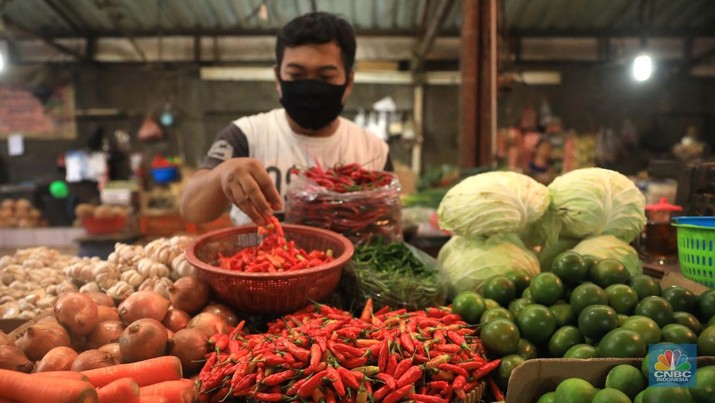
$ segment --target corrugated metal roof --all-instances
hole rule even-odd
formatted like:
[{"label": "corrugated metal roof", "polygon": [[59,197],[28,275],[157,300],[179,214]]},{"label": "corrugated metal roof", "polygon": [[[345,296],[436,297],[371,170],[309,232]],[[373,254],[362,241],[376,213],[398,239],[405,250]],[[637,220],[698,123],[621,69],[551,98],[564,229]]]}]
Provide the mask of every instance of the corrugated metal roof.
[{"label": "corrugated metal roof", "polygon": [[[315,9],[344,15],[360,34],[419,34],[434,15],[439,0],[11,0],[4,13],[7,17],[34,32],[53,37],[122,35],[128,33],[139,36],[166,34],[245,34],[274,32],[290,19]],[[645,16],[650,30],[656,33],[715,35],[715,0],[650,0],[645,3],[645,15],[641,12],[642,0],[497,0],[502,7],[507,27],[511,32],[540,35],[580,35],[633,34],[641,31],[641,17]],[[441,31],[442,35],[458,35],[461,19],[461,1],[456,0]],[[261,18],[260,8],[265,3],[266,19]]]}]

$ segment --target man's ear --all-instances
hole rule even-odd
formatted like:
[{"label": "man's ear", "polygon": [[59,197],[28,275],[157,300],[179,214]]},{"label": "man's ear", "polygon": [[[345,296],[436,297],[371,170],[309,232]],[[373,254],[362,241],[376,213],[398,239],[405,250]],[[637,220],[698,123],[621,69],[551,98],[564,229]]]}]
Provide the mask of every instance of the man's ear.
[{"label": "man's ear", "polygon": [[279,98],[282,98],[282,95],[280,83],[280,70],[279,66],[274,64],[273,67],[274,77],[276,90],[279,96]]},{"label": "man's ear", "polygon": [[342,103],[345,104],[347,97],[350,95],[352,88],[354,80],[354,70],[351,69],[348,74],[347,77],[346,87],[345,92],[342,99]]}]

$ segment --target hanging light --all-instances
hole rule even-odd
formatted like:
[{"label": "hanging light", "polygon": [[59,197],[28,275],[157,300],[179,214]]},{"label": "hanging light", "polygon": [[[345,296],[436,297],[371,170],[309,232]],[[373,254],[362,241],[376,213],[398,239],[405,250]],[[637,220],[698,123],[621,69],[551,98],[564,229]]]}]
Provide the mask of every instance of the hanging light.
[{"label": "hanging light", "polygon": [[4,51],[3,53],[0,49],[0,72],[3,72],[5,69],[5,58]]},{"label": "hanging light", "polygon": [[632,72],[633,76],[637,81],[642,82],[648,80],[651,76],[653,72],[653,62],[651,56],[645,53],[641,53],[634,59],[632,67]]}]

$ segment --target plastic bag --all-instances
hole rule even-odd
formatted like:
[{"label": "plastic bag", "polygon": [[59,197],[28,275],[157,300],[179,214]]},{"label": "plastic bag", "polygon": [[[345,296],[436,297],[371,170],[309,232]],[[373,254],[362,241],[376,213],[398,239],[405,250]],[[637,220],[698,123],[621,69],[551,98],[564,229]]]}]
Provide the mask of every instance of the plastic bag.
[{"label": "plastic bag", "polygon": [[[387,305],[393,309],[405,308],[412,311],[445,304],[448,296],[448,281],[439,262],[424,252],[406,243],[399,242],[380,246],[378,248],[388,248],[389,252],[372,254],[362,248],[375,248],[374,243],[360,246],[351,260],[346,266],[345,273],[347,279],[354,281],[358,297],[363,299],[372,298],[376,310]],[[391,270],[392,263],[403,258],[402,269]],[[417,265],[421,266],[419,270],[410,270]],[[399,256],[403,253],[408,253],[412,256]]]},{"label": "plastic bag", "polygon": [[340,193],[328,190],[303,175],[298,176],[290,185],[287,193],[286,212],[286,222],[296,224],[306,225],[330,230],[344,235],[356,245],[363,243],[374,237],[380,237],[388,241],[398,241],[402,239],[400,188],[399,180],[394,174],[390,174],[393,178],[389,185],[373,190]]}]

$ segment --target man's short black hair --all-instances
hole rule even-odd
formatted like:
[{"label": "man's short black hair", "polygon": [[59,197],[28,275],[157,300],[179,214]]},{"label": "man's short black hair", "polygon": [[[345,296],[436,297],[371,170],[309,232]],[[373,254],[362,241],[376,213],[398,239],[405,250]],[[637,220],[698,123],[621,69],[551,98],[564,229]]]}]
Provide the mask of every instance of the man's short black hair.
[{"label": "man's short black hair", "polygon": [[346,73],[353,68],[356,50],[356,41],[354,32],[351,25],[344,19],[333,14],[322,12],[313,12],[295,18],[285,25],[278,34],[275,48],[277,64],[281,66],[285,48],[311,44],[324,44],[335,41],[341,49],[341,54]]}]

